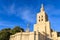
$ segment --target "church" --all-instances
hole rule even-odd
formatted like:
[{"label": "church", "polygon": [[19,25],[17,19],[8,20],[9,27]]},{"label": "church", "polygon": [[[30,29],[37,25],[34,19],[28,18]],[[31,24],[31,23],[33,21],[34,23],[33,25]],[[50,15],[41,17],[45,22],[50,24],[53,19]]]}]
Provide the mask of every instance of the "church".
[{"label": "church", "polygon": [[34,23],[34,30],[33,28],[34,31],[33,32],[29,32],[29,30],[28,28],[26,32],[20,32],[13,35],[11,35],[9,40],[60,40],[60,37],[59,37],[57,32],[53,31],[51,31],[50,24],[49,19],[48,21],[48,16],[44,10],[43,4],[42,3],[40,11],[37,15],[37,20],[35,25]]}]

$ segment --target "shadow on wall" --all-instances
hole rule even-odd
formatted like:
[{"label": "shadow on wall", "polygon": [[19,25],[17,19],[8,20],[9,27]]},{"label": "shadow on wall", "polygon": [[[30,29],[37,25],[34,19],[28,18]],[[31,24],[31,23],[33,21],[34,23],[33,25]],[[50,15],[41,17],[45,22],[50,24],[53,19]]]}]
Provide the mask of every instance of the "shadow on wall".
[{"label": "shadow on wall", "polygon": [[[38,33],[38,40],[51,40],[53,39],[47,37],[50,36],[44,32],[43,31],[44,35],[39,32]],[[33,39],[36,40],[36,38]],[[35,34],[36,36],[36,31]],[[34,37],[36,37],[35,35]]]}]

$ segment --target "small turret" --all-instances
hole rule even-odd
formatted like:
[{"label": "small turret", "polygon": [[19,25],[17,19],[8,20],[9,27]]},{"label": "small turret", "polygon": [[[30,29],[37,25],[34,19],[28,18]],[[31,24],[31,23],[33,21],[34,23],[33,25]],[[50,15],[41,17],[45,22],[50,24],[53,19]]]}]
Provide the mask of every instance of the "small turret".
[{"label": "small turret", "polygon": [[44,11],[44,7],[42,3],[41,6],[41,10],[40,8],[41,12]]},{"label": "small turret", "polygon": [[48,21],[48,17],[44,9],[43,3],[42,5],[41,3],[41,8],[39,13],[37,15],[37,23],[39,23]]},{"label": "small turret", "polygon": [[27,27],[26,32],[27,32],[31,31],[29,29],[29,24],[27,24]]}]

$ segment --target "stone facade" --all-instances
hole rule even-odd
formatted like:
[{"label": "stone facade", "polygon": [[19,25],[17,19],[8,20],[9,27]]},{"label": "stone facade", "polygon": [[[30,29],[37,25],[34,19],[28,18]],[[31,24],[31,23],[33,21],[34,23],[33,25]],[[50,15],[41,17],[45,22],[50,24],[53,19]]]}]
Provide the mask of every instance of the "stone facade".
[{"label": "stone facade", "polygon": [[40,11],[37,15],[37,22],[38,23],[34,24],[34,31],[32,32],[26,31],[28,32],[23,32],[17,33],[13,35],[10,36],[10,40],[60,40],[60,37],[57,36],[57,32],[53,32],[55,31],[51,32],[50,23],[48,19],[48,17],[44,10],[43,3],[41,6],[41,10]]}]

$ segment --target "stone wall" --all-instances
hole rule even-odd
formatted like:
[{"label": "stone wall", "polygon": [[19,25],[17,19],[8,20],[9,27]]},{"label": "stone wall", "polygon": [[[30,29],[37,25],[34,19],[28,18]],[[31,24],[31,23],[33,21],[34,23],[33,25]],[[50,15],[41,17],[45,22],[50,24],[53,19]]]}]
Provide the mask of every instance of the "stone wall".
[{"label": "stone wall", "polygon": [[34,32],[22,32],[18,33],[14,34],[16,35],[11,35],[10,38],[10,40],[34,40]]}]

